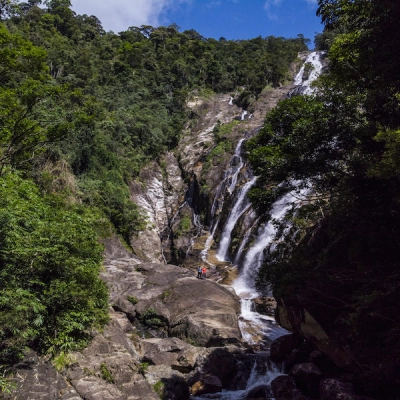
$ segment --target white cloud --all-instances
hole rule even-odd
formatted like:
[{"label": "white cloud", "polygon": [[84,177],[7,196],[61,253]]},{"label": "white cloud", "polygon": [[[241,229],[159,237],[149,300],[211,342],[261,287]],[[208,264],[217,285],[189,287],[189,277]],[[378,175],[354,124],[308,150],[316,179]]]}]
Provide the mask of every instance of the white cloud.
[{"label": "white cloud", "polygon": [[72,0],[72,9],[79,14],[95,15],[102,23],[103,27],[106,31],[111,30],[117,33],[126,29],[131,26],[135,26],[148,25],[157,26],[161,23],[163,14],[169,9],[178,7],[184,3],[190,3],[192,0],[115,0],[111,1],[107,0]]},{"label": "white cloud", "polygon": [[264,8],[266,11],[268,16],[271,20],[275,20],[278,19],[277,15],[275,14],[273,10],[281,4],[281,0],[266,0],[266,3],[264,4]]}]

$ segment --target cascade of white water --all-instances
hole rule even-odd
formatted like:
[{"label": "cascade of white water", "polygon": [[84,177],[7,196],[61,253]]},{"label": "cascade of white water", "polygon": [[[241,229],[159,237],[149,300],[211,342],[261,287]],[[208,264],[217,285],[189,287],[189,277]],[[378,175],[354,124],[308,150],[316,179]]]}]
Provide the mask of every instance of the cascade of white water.
[{"label": "cascade of white water", "polygon": [[229,98],[229,103],[227,104],[232,105],[233,105],[233,98],[231,95]]},{"label": "cascade of white water", "polygon": [[[302,198],[306,197],[309,191],[308,189],[302,189],[299,193],[294,190],[288,193],[279,199],[273,204],[270,221],[263,226],[259,228],[258,233],[253,245],[246,254],[242,266],[239,277],[233,282],[232,286],[237,294],[242,298],[241,303],[241,319],[239,323],[243,338],[248,344],[260,344],[265,337],[272,341],[288,332],[275,323],[274,318],[262,315],[254,311],[252,307],[252,299],[260,296],[255,287],[255,278],[264,259],[264,250],[274,245],[273,242],[276,238],[277,229],[273,222],[283,222],[287,212],[292,206],[296,207],[301,203]],[[261,333],[261,338],[254,335],[254,330]],[[289,223],[284,233],[288,231],[290,226]]]},{"label": "cascade of white water", "polygon": [[238,295],[248,298],[254,298],[258,296],[255,286],[254,278],[255,278],[264,258],[264,249],[271,244],[274,239],[277,228],[274,225],[273,221],[282,221],[286,213],[298,200],[295,196],[296,191],[291,191],[278,200],[274,203],[271,212],[271,220],[262,227],[259,228],[258,234],[253,245],[246,254],[239,277],[233,282],[233,287]]},{"label": "cascade of white water", "polygon": [[[218,397],[214,397],[220,400],[242,400],[246,398],[246,394],[252,389],[264,385],[270,386],[272,381],[279,376],[283,375],[283,371],[275,365],[266,364],[266,373],[259,373],[257,370],[257,363],[254,363],[249,377],[247,381],[246,388],[242,390],[232,391],[223,390],[222,392],[218,393]],[[213,398],[207,396],[193,397],[191,398],[196,399]]]},{"label": "cascade of white water", "polygon": [[228,258],[229,246],[231,242],[231,234],[237,222],[242,215],[248,208],[250,205],[249,201],[247,198],[247,193],[250,189],[255,183],[257,178],[254,177],[244,185],[240,192],[237,200],[234,206],[231,211],[228,219],[225,225],[222,233],[220,242],[217,254],[217,259],[220,261],[229,261]]},{"label": "cascade of white water", "polygon": [[[321,72],[322,68],[322,64],[320,60],[320,55],[323,53],[317,52],[311,52],[307,57],[304,63],[299,72],[296,76],[294,80],[294,84],[299,86],[306,87],[302,94],[311,94],[315,91],[311,87],[311,83],[315,81],[319,76]],[[307,79],[303,81],[304,72],[307,64],[311,64],[312,69]]]},{"label": "cascade of white water", "polygon": [[241,119],[242,120],[244,120],[246,115],[247,115],[248,112],[245,110],[243,112],[242,110]]},{"label": "cascade of white water", "polygon": [[[231,161],[232,167],[230,168],[231,176],[230,175],[231,182],[230,186],[228,188],[229,193],[231,194],[236,186],[238,176],[244,164],[243,161],[242,157],[240,155],[244,138],[240,139],[236,147],[234,156],[233,156]],[[235,160],[239,160],[238,161],[234,166]],[[229,174],[228,177],[229,179]]]},{"label": "cascade of white water", "polygon": [[253,227],[257,225],[259,220],[258,217],[253,223],[251,227],[246,232],[244,236],[236,253],[236,255],[234,261],[234,265],[238,265],[243,251],[248,241],[253,230]]},{"label": "cascade of white water", "polygon": [[222,209],[224,197],[223,195],[229,181],[231,182],[228,188],[229,192],[231,193],[236,185],[238,175],[243,166],[243,162],[241,156],[242,145],[245,139],[243,138],[239,140],[239,141],[236,147],[234,155],[230,159],[229,167],[225,173],[224,178],[221,183],[218,187],[215,195],[211,209],[211,218],[213,218],[218,210]]}]

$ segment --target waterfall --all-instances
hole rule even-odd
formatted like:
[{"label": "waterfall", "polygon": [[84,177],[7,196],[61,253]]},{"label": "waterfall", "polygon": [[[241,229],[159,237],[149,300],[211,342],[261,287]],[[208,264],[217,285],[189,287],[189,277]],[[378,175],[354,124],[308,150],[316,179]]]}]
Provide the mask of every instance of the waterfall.
[{"label": "waterfall", "polygon": [[[320,60],[320,56],[324,52],[311,52],[307,57],[299,72],[296,76],[294,80],[294,85],[301,86],[302,90],[296,92],[296,94],[312,94],[315,89],[311,88],[311,84],[318,78],[321,72],[322,68],[322,64]],[[312,69],[307,79],[303,81],[304,72],[307,64],[311,64]]]},{"label": "waterfall", "polygon": [[233,287],[239,296],[249,298],[254,298],[259,295],[255,289],[255,278],[260,267],[264,259],[264,251],[274,240],[277,229],[274,224],[275,221],[281,222],[284,218],[287,212],[295,203],[299,203],[298,199],[295,195],[296,191],[294,190],[285,195],[274,203],[271,212],[271,218],[269,222],[264,225],[264,227],[260,227],[254,243],[245,256],[239,277],[233,282]]},{"label": "waterfall", "polygon": [[211,263],[207,260],[207,258],[208,252],[212,244],[216,229],[218,225],[219,221],[219,216],[212,230],[205,243],[204,249],[201,251],[200,256],[203,262],[204,262],[210,266],[211,267],[216,267]]},{"label": "waterfall", "polygon": [[257,218],[251,227],[251,228],[247,230],[244,236],[236,253],[235,260],[234,258],[234,263],[235,265],[239,265],[240,259],[243,251],[249,239],[252,232],[253,228],[259,221]]},{"label": "waterfall", "polygon": [[228,219],[225,225],[222,233],[218,251],[217,253],[217,257],[219,261],[229,261],[228,258],[229,246],[231,242],[231,234],[238,220],[242,215],[250,206],[249,200],[247,198],[247,193],[254,184],[258,178],[254,177],[244,185],[240,192],[237,200],[234,206],[231,211]]},{"label": "waterfall", "polygon": [[225,173],[224,178],[219,186],[218,186],[211,209],[211,218],[215,218],[214,217],[217,211],[221,210],[223,205],[224,199],[224,192],[229,181],[231,182],[228,188],[229,193],[233,193],[232,192],[236,185],[238,175],[243,166],[243,161],[240,155],[242,149],[242,145],[245,138],[239,139],[239,141],[235,149],[234,155],[230,159],[229,167]]},{"label": "waterfall", "polygon": [[[269,363],[266,363],[266,373],[259,373],[257,370],[257,362],[255,362],[251,370],[250,375],[247,381],[246,388],[242,390],[231,391],[223,390],[222,392],[218,393],[218,397],[205,396],[195,397],[191,398],[196,399],[213,398],[221,400],[242,400],[246,398],[246,394],[252,389],[262,385],[263,386],[269,386],[274,379],[283,374],[281,370],[274,365],[270,365]],[[269,398],[273,399],[272,394]]]},{"label": "waterfall", "polygon": [[[232,157],[231,164],[234,166],[230,168],[228,175],[230,174],[231,183],[228,189],[229,193],[231,194],[236,186],[238,176],[244,164],[243,161],[242,157],[240,155],[244,138],[243,138],[241,139],[240,139],[236,147],[234,156]],[[233,164],[236,163],[236,165]],[[235,162],[238,161],[237,163]]]},{"label": "waterfall", "polygon": [[[282,236],[277,237],[277,223],[283,224],[289,210],[298,208],[310,193],[310,189],[295,189],[280,197],[272,206],[270,220],[259,226],[260,218],[251,218],[246,223],[246,230],[235,257],[234,264],[239,268],[239,274],[231,285],[241,300],[241,314],[239,318],[239,325],[244,341],[258,349],[267,350],[273,340],[287,333],[285,329],[278,325],[273,317],[260,314],[256,312],[253,300],[262,296],[256,289],[255,280],[266,255],[266,251],[273,251],[277,242]],[[239,174],[244,165],[241,155],[241,149],[244,139],[240,139],[223,180],[216,190],[216,194],[212,206],[212,219],[216,214],[218,216],[207,239],[201,255],[202,260],[211,266],[216,267],[207,261],[207,256],[220,220],[226,192],[236,195],[236,200],[221,233],[221,238],[216,256],[219,261],[228,261],[232,232],[237,222],[251,207],[246,195],[256,181],[256,177],[251,177],[239,190],[237,183]],[[258,375],[255,364],[247,382],[246,389],[234,391],[223,391],[218,394],[218,399],[227,400],[237,400],[244,399],[250,390],[259,385],[270,385],[275,378],[284,373],[269,361],[266,373]],[[313,52],[307,57],[305,64],[309,63],[313,68],[307,79],[303,80],[305,68],[304,64],[296,77],[294,83],[297,87],[294,94],[310,94],[314,91],[310,86],[320,73],[322,66],[320,59],[321,53]],[[291,226],[287,220],[286,227],[283,231],[283,235],[288,233]],[[245,118],[248,112],[242,111],[241,120]],[[299,187],[302,182],[290,182],[295,186]],[[252,246],[243,254],[250,241]],[[196,398],[212,398],[206,395]]]},{"label": "waterfall", "polygon": [[229,105],[233,105],[233,98],[234,97],[230,96],[229,101],[228,105],[229,103]]}]

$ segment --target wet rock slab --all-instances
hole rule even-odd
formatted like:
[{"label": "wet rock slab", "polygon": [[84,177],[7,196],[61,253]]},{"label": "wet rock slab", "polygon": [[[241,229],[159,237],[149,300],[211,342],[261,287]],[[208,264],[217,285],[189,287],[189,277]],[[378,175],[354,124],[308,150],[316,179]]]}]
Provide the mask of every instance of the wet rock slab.
[{"label": "wet rock slab", "polygon": [[[239,300],[232,290],[208,280],[200,280],[195,277],[195,272],[181,267],[163,264],[145,263],[136,265],[126,260],[120,260],[120,262],[114,261],[106,266],[106,271],[102,276],[110,288],[113,307],[123,312],[131,319],[142,318],[151,310],[155,312],[158,319],[163,322],[165,335],[184,339],[198,346],[217,346],[229,343],[239,343],[241,339],[237,316],[240,310]],[[138,302],[134,305],[128,301],[128,297],[134,297]]]}]

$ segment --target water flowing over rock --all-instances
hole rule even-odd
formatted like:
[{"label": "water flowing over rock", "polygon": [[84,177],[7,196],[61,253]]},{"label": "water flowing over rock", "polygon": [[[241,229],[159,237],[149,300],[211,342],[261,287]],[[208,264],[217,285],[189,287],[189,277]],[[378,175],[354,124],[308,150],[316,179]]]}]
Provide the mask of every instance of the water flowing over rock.
[{"label": "water flowing over rock", "polygon": [[219,244],[219,248],[217,254],[217,258],[221,261],[227,261],[228,259],[229,243],[230,245],[232,231],[237,221],[250,205],[250,204],[246,196],[247,193],[254,184],[258,178],[254,177],[244,185],[239,194],[238,200],[236,202],[230,214],[227,222],[224,227]]},{"label": "water flowing over rock", "polygon": [[311,52],[306,58],[300,70],[296,76],[294,82],[295,87],[286,96],[290,98],[297,95],[308,95],[313,94],[315,90],[312,86],[312,84],[320,75],[323,68],[323,63],[321,58],[326,53],[322,52]]}]

